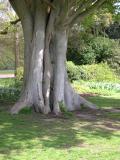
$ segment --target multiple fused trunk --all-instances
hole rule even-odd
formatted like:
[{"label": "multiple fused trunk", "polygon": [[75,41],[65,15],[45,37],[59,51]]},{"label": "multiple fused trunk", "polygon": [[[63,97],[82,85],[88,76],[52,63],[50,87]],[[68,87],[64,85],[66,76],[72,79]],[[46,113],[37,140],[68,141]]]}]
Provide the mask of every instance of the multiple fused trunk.
[{"label": "multiple fused trunk", "polygon": [[68,40],[67,33],[67,29],[58,23],[54,15],[56,15],[55,11],[49,11],[49,15],[41,5],[37,5],[36,9],[36,13],[33,20],[26,16],[22,21],[22,25],[24,34],[25,45],[24,62],[24,84],[20,99],[13,107],[11,111],[14,114],[19,112],[22,108],[27,107],[34,107],[36,112],[41,112],[47,115],[49,112],[53,112],[58,115],[61,111],[61,107],[65,107],[69,111],[77,110],[80,109],[80,105],[82,104],[88,107],[94,108],[94,106],[89,102],[75,93],[67,79],[66,62],[67,38]]}]

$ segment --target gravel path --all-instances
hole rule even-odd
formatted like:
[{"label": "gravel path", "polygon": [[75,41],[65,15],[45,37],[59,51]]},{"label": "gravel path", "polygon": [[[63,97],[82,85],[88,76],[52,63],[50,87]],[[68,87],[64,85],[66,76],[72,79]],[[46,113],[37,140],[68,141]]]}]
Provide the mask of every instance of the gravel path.
[{"label": "gravel path", "polygon": [[0,78],[14,78],[16,76],[13,74],[0,74]]}]

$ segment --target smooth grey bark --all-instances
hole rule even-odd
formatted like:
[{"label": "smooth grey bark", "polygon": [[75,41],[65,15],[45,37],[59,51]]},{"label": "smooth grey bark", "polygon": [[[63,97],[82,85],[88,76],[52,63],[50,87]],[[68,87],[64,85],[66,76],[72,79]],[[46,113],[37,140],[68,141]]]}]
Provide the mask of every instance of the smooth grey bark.
[{"label": "smooth grey bark", "polygon": [[44,10],[43,10],[41,5],[38,2],[36,9],[35,25],[33,39],[33,50],[31,58],[30,73],[30,87],[28,88],[33,87],[31,88],[32,94],[32,99],[34,107],[35,105],[35,110],[38,111],[44,112],[44,102],[42,89],[43,71],[43,56],[45,44],[44,45],[45,39],[45,20],[46,14]]},{"label": "smooth grey bark", "polygon": [[27,106],[34,106],[35,110],[38,112],[43,112],[44,114],[44,102],[42,89],[43,71],[43,55],[45,44],[44,46],[45,36],[45,18],[46,14],[45,11],[42,10],[42,8],[38,8],[42,6],[41,5],[37,5],[37,8],[35,18],[35,25],[33,34],[31,36],[31,26],[28,26],[28,22],[32,23],[31,22],[29,18],[23,20],[23,27],[25,42],[25,64],[24,68],[25,68],[24,87],[20,98],[18,102],[14,105],[11,111],[13,114],[17,113],[23,108]]},{"label": "smooth grey bark", "polygon": [[54,38],[54,42],[52,47],[53,47],[52,53],[54,57],[54,67],[53,71],[54,73],[54,77],[53,82],[54,80],[53,89],[53,111],[55,114],[59,114],[61,112],[60,109],[60,105],[64,105],[68,111],[80,110],[81,107],[79,106],[83,105],[88,108],[94,109],[97,107],[90,102],[86,100],[78,94],[75,91],[71,86],[69,81],[68,80],[66,68],[66,59],[67,43],[67,39],[68,39],[66,30],[56,30],[55,33]]},{"label": "smooth grey bark", "polygon": [[21,22],[23,30],[24,42],[24,86],[26,86],[27,80],[28,82],[30,68],[30,64],[32,52],[32,47],[33,31],[33,27],[31,17],[30,18],[28,14],[26,17],[27,18],[24,18]]},{"label": "smooth grey bark", "polygon": [[[27,82],[24,88],[24,90],[20,99],[11,110],[12,113],[17,113],[23,108],[27,106],[34,106],[36,112],[41,112],[46,114],[52,111],[57,115],[61,112],[60,104],[63,103],[65,108],[69,111],[79,110],[81,105],[83,105],[90,108],[95,109],[94,105],[83,98],[73,90],[69,82],[68,81],[66,73],[66,57],[67,43],[67,39],[66,30],[57,30],[54,32],[52,46],[51,52],[52,50],[51,56],[50,56],[48,51],[44,50],[45,44],[45,32],[44,28],[45,27],[41,28],[40,27],[35,29],[34,36],[32,44],[33,48],[31,56],[29,73],[29,77],[27,78]],[[47,74],[45,74],[49,77],[44,77],[43,75],[45,70],[43,70],[43,65],[45,69],[45,65],[49,65],[47,67]],[[46,80],[46,89],[44,86],[44,80]],[[45,100],[46,96],[47,98],[48,103],[47,104]],[[44,66],[43,64],[43,57],[45,61]],[[42,55],[46,53],[46,58]],[[51,106],[53,107],[50,107],[50,101],[52,101]],[[48,80],[45,79],[47,78]],[[50,82],[51,79],[51,84]]]},{"label": "smooth grey bark", "polygon": [[50,44],[52,36],[54,22],[55,20],[55,13],[54,11],[50,11],[49,16],[48,14],[49,18],[46,28],[45,44],[44,55],[43,59],[44,58],[43,62],[44,60],[44,64],[43,68],[44,66],[43,81],[43,92],[45,107],[45,112],[46,114],[50,112],[52,110],[49,108],[53,108],[50,105],[50,96],[51,90],[50,92],[51,88],[51,80],[52,76],[51,78],[52,70],[52,64],[50,54]]},{"label": "smooth grey bark", "polygon": [[[30,15],[26,7],[26,12],[22,13],[21,18],[20,16],[23,29],[25,45],[24,62],[24,84],[22,92],[19,101],[15,104],[11,110],[11,113],[15,114],[19,112],[22,108],[27,107],[34,107],[36,112],[41,112],[47,114],[52,111],[57,115],[61,113],[61,102],[68,111],[79,110],[81,104],[87,107],[94,108],[92,104],[81,97],[72,89],[67,79],[66,70],[66,63],[67,37],[67,29],[62,26],[63,25],[59,26],[61,22],[61,17],[59,21],[59,12],[61,12],[60,7],[57,11],[57,14],[55,13],[56,11],[49,11],[47,14],[45,6],[41,3],[43,1],[35,0],[35,10],[33,16]],[[17,0],[13,1],[21,5],[24,0],[20,3],[21,2]],[[16,11],[21,14],[18,6]],[[25,6],[20,6],[21,8]]]},{"label": "smooth grey bark", "polygon": [[54,76],[53,93],[54,93],[53,98],[53,111],[55,114],[59,114],[60,112],[60,106],[59,106],[62,101],[64,104],[64,87],[65,71],[65,66],[67,46],[67,37],[66,30],[61,30],[59,29],[55,31],[54,40],[54,53],[55,51],[54,56],[55,56],[54,59],[55,63],[54,68]]},{"label": "smooth grey bark", "polygon": [[83,106],[86,108],[95,109],[96,109],[96,106],[90,102],[86,100],[86,99],[82,97],[77,93],[75,91],[71,86],[67,79],[65,81],[65,102],[67,110],[70,111],[80,110],[82,105]]}]

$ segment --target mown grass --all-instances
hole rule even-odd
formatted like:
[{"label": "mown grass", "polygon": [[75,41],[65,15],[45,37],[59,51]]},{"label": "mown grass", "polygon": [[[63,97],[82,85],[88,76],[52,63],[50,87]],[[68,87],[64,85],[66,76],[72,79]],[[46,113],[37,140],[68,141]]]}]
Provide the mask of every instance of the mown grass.
[{"label": "mown grass", "polygon": [[99,96],[91,97],[93,96],[89,97],[88,96],[88,100],[89,100],[94,103],[98,106],[98,108],[110,109],[115,108],[120,108],[120,93],[119,95],[117,94],[116,94],[112,96]]},{"label": "mown grass", "polygon": [[[116,118],[116,112],[109,112],[103,109],[101,113],[89,112],[82,111],[78,114],[85,114],[87,118],[83,118],[79,116],[74,116],[67,118],[69,119],[50,117],[52,116],[44,116],[40,114],[37,114],[33,112],[23,112],[17,115],[12,116],[8,112],[11,106],[0,105],[0,160],[61,160],[119,160],[120,156],[120,135],[119,126],[120,124],[119,117]],[[88,99],[90,100],[98,105],[102,109],[106,108],[115,110],[115,108],[120,108],[119,103],[120,105],[120,99],[113,97],[92,97]],[[120,116],[118,112],[118,116]]]},{"label": "mown grass", "polygon": [[15,83],[15,79],[13,78],[3,78],[5,79],[0,79],[0,88],[5,88],[14,87]]},{"label": "mown grass", "polygon": [[[6,106],[5,103],[0,104],[0,160],[63,160],[119,160],[120,154],[120,129],[120,98],[119,93],[115,92],[109,96],[101,96],[87,97],[89,100],[97,105],[99,110],[97,111],[92,111],[82,110],[76,113],[72,113],[72,116],[57,118],[50,116],[42,116],[44,115],[34,113],[32,110],[22,111],[20,114],[12,116],[9,112],[10,109],[13,104],[10,104],[11,100],[15,100],[12,98],[13,94],[8,95],[7,91],[0,99],[4,103],[6,99],[8,103]],[[15,87],[15,83],[14,79],[0,80],[0,85],[4,88]]]},{"label": "mown grass", "polygon": [[16,72],[13,70],[0,70],[0,74],[14,74]]}]

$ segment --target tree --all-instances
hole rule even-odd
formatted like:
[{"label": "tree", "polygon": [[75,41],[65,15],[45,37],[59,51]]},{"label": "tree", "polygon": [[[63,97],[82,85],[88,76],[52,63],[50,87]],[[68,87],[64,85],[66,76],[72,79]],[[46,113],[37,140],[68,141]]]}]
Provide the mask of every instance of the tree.
[{"label": "tree", "polygon": [[14,114],[18,113],[20,110],[26,106],[34,106],[35,112],[41,112],[46,114],[52,111],[57,115],[60,113],[60,106],[63,105],[66,109],[70,111],[80,109],[81,104],[91,108],[95,108],[95,106],[80,96],[71,88],[70,84],[67,79],[66,64],[66,55],[68,35],[69,28],[73,26],[73,24],[81,22],[86,16],[90,14],[96,9],[100,7],[106,0],[59,0],[9,0],[12,6],[16,12],[21,21],[22,26],[24,35],[25,46],[24,57],[24,83],[22,92],[19,100],[13,107],[11,111]]},{"label": "tree", "polygon": [[2,30],[0,32],[1,35],[7,35],[6,37],[8,36],[7,34],[11,32],[11,34],[12,32],[14,36],[13,36],[14,38],[13,39],[14,43],[13,48],[13,52],[15,55],[15,72],[19,66],[20,61],[19,48],[20,43],[19,40],[20,39],[19,36],[20,24],[18,24],[19,20],[16,14],[11,7],[11,4],[10,6],[9,1],[5,0],[4,1],[2,0],[0,2],[0,10],[1,18],[1,22],[0,22]]}]

